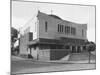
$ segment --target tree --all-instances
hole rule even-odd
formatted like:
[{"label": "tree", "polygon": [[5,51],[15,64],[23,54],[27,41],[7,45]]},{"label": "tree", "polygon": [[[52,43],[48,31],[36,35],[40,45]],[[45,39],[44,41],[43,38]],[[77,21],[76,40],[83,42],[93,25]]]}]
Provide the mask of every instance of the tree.
[{"label": "tree", "polygon": [[14,43],[17,41],[18,37],[18,33],[17,29],[16,29],[12,27],[11,28],[11,53],[12,55],[15,49],[14,48]]},{"label": "tree", "polygon": [[90,62],[91,58],[90,60],[91,52],[91,51],[95,51],[96,49],[96,44],[95,43],[91,41],[92,42],[87,42],[86,45],[87,45],[87,49],[89,52],[89,64]]},{"label": "tree", "polygon": [[93,42],[89,42],[88,47],[88,51],[95,51],[96,49],[96,44]]}]

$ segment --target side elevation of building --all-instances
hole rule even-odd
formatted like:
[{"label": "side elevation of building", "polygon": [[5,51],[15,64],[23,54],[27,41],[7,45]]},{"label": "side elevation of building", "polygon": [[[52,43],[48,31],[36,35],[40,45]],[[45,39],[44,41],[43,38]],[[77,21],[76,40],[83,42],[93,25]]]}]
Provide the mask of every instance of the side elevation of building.
[{"label": "side elevation of building", "polygon": [[36,16],[27,23],[25,27],[23,27],[21,31],[22,35],[20,38],[20,54],[30,54],[32,55],[34,59],[41,60],[58,60],[62,58],[68,54],[70,52],[81,52],[86,51],[86,47],[85,43],[87,42],[87,24],[80,24],[64,20],[59,17],[55,15],[48,15],[39,11],[37,15],[38,16]]}]

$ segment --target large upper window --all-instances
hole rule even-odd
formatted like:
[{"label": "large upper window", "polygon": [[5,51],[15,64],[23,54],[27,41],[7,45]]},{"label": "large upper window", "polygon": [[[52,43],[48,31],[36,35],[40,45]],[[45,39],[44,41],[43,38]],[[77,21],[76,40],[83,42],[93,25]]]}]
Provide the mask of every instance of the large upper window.
[{"label": "large upper window", "polygon": [[58,25],[58,32],[63,32],[63,30],[64,26],[59,24]]},{"label": "large upper window", "polygon": [[66,33],[69,34],[70,34],[70,27],[68,26],[66,26]]},{"label": "large upper window", "polygon": [[61,32],[63,32],[63,30],[64,26],[62,24],[61,26]]},{"label": "large upper window", "polygon": [[67,26],[65,26],[65,35],[67,32]]},{"label": "large upper window", "polygon": [[45,23],[45,31],[46,33],[48,28],[47,24],[47,20]]},{"label": "large upper window", "polygon": [[70,27],[68,26],[66,26],[58,24],[58,32],[65,32],[65,34],[70,34]]},{"label": "large upper window", "polygon": [[69,26],[65,26],[65,34],[70,34],[70,27]]},{"label": "large upper window", "polygon": [[[68,34],[75,35],[76,35],[76,28],[68,26],[63,26],[65,25],[58,24],[58,32],[65,32],[63,33],[70,35]],[[82,36],[83,34],[83,29],[82,31]]]},{"label": "large upper window", "polygon": [[76,35],[76,29],[72,27],[71,28],[71,33],[72,35]]},{"label": "large upper window", "polygon": [[61,32],[61,28],[62,30],[60,23],[59,25],[59,32]]}]

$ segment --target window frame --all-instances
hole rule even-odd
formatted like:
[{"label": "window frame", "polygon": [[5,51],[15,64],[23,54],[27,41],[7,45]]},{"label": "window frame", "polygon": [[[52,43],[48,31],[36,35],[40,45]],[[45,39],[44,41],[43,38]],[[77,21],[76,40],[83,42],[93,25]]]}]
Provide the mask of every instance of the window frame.
[{"label": "window frame", "polygon": [[45,22],[45,32],[49,31],[48,30],[48,24],[46,20]]}]

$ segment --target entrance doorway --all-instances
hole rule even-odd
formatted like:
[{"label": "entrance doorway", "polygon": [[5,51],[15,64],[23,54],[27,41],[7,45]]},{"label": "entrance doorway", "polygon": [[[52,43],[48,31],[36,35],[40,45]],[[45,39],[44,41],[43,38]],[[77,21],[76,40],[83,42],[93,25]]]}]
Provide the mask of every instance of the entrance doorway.
[{"label": "entrance doorway", "polygon": [[76,51],[76,47],[74,46],[72,46],[72,53],[75,53]]}]

